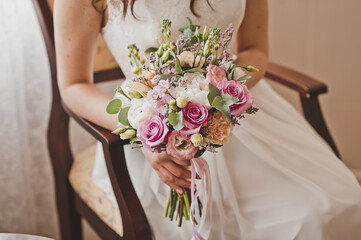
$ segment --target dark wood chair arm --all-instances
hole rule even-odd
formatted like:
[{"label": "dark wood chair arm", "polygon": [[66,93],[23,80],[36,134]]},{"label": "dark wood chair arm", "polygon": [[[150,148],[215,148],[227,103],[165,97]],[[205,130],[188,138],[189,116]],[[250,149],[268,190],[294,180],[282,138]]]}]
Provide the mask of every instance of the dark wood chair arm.
[{"label": "dark wood chair arm", "polygon": [[151,239],[151,233],[147,219],[138,197],[136,193],[129,175],[125,159],[124,150],[123,146],[129,143],[129,141],[120,140],[119,136],[113,134],[108,130],[101,127],[79,116],[73,112],[63,103],[62,104],[64,109],[67,113],[72,118],[96,139],[102,143],[106,163],[108,172],[118,204],[121,213],[124,231],[123,235],[124,239]]},{"label": "dark wood chair arm", "polygon": [[275,63],[269,62],[265,77],[273,81],[277,82],[290,88],[296,91],[303,96],[308,97],[328,92],[327,91],[327,86],[323,83],[315,79],[301,73],[284,66]]},{"label": "dark wood chair arm", "polygon": [[97,72],[94,73],[94,83],[98,83],[102,82],[115,80],[125,78],[125,76],[121,69],[119,68],[115,68],[111,69]]},{"label": "dark wood chair arm", "polygon": [[97,140],[103,143],[104,144],[116,144],[123,145],[127,143],[119,138],[119,136],[113,134],[108,130],[101,127],[81,117],[73,112],[63,103],[62,104],[62,105],[67,114],[72,118],[82,127],[88,132]]}]

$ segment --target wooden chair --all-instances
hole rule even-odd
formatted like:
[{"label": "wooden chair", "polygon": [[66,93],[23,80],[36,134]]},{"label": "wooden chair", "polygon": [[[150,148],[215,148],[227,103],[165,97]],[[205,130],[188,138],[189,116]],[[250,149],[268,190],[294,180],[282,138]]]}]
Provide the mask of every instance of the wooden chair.
[{"label": "wooden chair", "polygon": [[[57,74],[54,41],[53,21],[51,9],[46,0],[32,0],[34,5],[44,38],[48,55],[51,74],[53,98],[48,128],[48,147],[55,177],[56,199],[60,225],[61,239],[66,240],[80,240],[82,236],[81,218],[85,219],[98,234],[103,239],[151,239],[151,230],[143,209],[132,185],[126,165],[123,147],[126,142],[120,140],[118,136],[113,135],[108,131],[80,117],[69,109],[61,100],[57,83]],[[106,224],[80,196],[73,188],[68,179],[73,160],[69,142],[69,117],[71,117],[97,140],[101,142],[104,152],[107,168],[118,205],[123,225],[123,233],[119,234]],[[298,92],[300,96],[305,117],[314,128],[329,144],[337,156],[340,156],[328,130],[322,115],[317,95],[328,92],[326,85],[316,80],[297,72],[270,62],[266,76],[272,80]],[[94,79],[95,83],[124,78],[121,68],[117,67],[112,69],[101,70],[94,73]]]}]

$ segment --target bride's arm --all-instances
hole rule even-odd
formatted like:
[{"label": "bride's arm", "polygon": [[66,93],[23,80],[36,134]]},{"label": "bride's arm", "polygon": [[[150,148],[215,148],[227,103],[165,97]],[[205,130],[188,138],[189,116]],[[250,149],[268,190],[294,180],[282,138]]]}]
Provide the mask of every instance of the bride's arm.
[{"label": "bride's arm", "polygon": [[102,15],[98,13],[92,5],[90,0],[62,0],[55,1],[54,12],[54,19],[55,37],[58,83],[62,98],[66,105],[73,111],[85,118],[90,120],[98,125],[113,131],[117,125],[117,117],[112,115],[108,115],[105,110],[107,104],[111,98],[93,84],[93,57],[95,49],[96,40],[100,30],[102,21]]},{"label": "bride's arm", "polygon": [[[54,13],[55,39],[57,58],[58,81],[60,92],[65,103],[71,110],[83,117],[97,124],[110,130],[114,130],[117,125],[117,116],[109,115],[105,111],[107,103],[112,99],[93,84],[93,57],[95,48],[96,40],[100,30],[102,21],[102,16],[93,7],[90,0],[60,0],[55,2]],[[191,172],[183,168],[190,164],[189,161],[179,161],[164,152],[160,154],[150,152],[149,150],[143,149],[144,154],[147,159],[163,181],[172,188],[180,192],[182,191],[182,187],[190,187],[190,182],[186,179],[190,178]]]},{"label": "bride's arm", "polygon": [[237,60],[234,62],[238,65],[252,65],[260,69],[260,71],[255,73],[249,73],[253,77],[249,80],[248,80],[246,85],[251,89],[264,75],[267,67],[268,59],[268,7],[267,0],[253,0],[251,1],[247,1],[245,15],[244,19],[237,33],[237,53],[238,51]]}]

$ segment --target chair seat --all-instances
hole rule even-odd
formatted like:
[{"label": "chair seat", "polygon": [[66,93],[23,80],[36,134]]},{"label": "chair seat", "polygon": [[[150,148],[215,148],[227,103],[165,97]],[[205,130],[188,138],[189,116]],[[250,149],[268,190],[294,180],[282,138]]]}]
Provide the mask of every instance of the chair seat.
[{"label": "chair seat", "polygon": [[75,157],[69,176],[69,180],[72,186],[75,191],[80,197],[102,220],[104,222],[118,234],[123,237],[123,226],[121,217],[119,209],[117,205],[114,205],[112,201],[108,198],[106,193],[99,188],[99,187],[95,185],[92,179],[92,172],[94,165],[95,155],[96,149],[96,145],[92,145],[92,146],[84,150],[79,154]]}]

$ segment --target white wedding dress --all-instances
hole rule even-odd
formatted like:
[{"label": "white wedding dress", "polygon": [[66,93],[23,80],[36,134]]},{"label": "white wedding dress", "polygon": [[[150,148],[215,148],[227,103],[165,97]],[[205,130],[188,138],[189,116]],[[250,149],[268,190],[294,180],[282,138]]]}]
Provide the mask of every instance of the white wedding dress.
[{"label": "white wedding dress", "polygon": [[[354,240],[361,239],[361,189],[353,175],[335,155],[326,143],[294,108],[268,85],[265,80],[261,80],[251,91],[260,110],[257,114],[249,116],[241,120],[241,126],[235,127],[232,140],[215,154],[207,153],[205,157],[209,164],[211,173],[213,201],[211,214],[208,227],[201,232],[206,239],[223,240],[239,239],[250,240],[319,240],[323,239],[342,240]],[[196,0],[196,10],[202,17],[197,19],[190,11],[188,0],[137,0],[134,6],[134,11],[139,20],[135,19],[129,14],[124,21],[122,17],[122,5],[119,0],[108,0],[109,20],[102,32],[104,38],[118,63],[128,78],[132,77],[127,55],[127,45],[135,42],[142,51],[149,47],[157,46],[161,40],[160,25],[162,19],[167,18],[172,21],[173,39],[178,33],[178,27],[185,25],[185,19],[188,15],[195,24],[225,29],[231,22],[236,30],[243,20],[246,0],[209,1],[214,10],[209,7],[206,0]],[[169,188],[163,183],[139,150],[126,147],[125,151],[128,167],[133,183],[151,226],[155,239],[164,240],[192,239],[192,228],[188,221],[180,229],[176,223],[163,218],[163,210]],[[109,179],[100,145],[99,144],[92,177],[96,184],[105,191],[116,205],[116,202]],[[231,52],[235,51],[235,38],[229,47]]]}]

